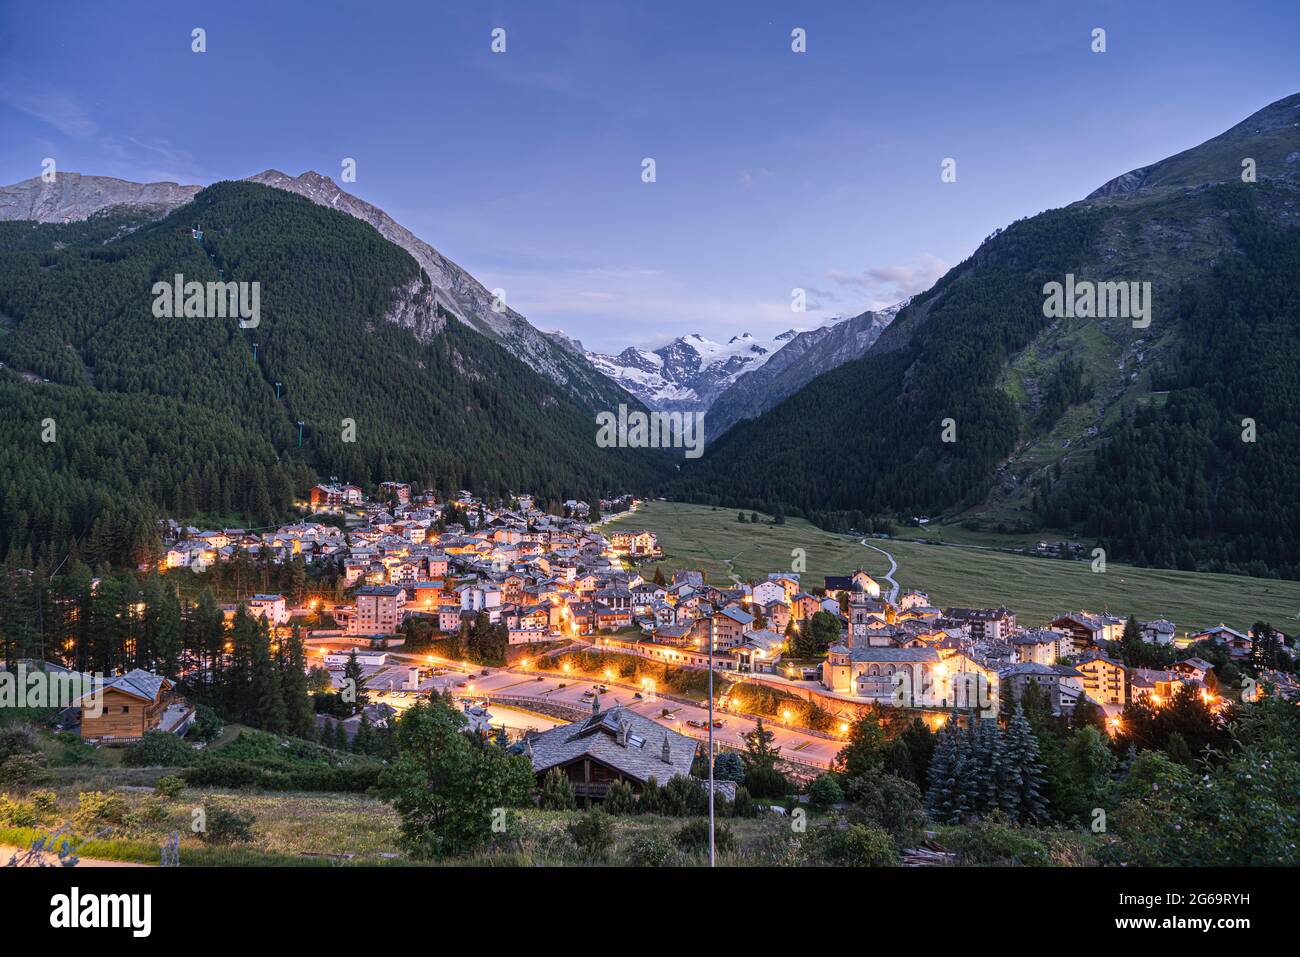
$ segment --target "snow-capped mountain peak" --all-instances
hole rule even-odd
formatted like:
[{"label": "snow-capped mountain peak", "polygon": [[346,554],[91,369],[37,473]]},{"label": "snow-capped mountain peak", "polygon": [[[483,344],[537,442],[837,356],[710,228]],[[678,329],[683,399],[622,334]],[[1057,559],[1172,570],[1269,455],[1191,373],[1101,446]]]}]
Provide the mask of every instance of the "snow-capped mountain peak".
[{"label": "snow-capped mountain peak", "polygon": [[669,410],[703,410],[739,376],[760,367],[797,332],[791,330],[772,339],[760,339],[750,332],[734,335],[725,344],[715,341],[693,331],[653,350],[630,347],[615,356],[591,352],[585,353],[594,366],[651,407]]}]

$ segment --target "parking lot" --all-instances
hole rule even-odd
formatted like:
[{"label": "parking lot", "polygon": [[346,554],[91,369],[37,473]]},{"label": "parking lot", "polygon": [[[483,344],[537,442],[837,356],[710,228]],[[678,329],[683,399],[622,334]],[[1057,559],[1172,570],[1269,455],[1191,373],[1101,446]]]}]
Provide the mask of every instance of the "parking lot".
[{"label": "parking lot", "polygon": [[[449,690],[458,696],[482,694],[511,695],[562,704],[585,712],[592,710],[593,694],[603,683],[584,678],[569,679],[529,673],[521,669],[480,668],[419,655],[403,655],[399,652],[389,655],[389,663],[376,667],[363,666],[371,699],[404,711],[419,695],[435,688],[442,694]],[[651,692],[641,692],[612,683],[599,696],[602,711],[618,704],[698,740],[708,740],[707,708],[658,698]],[[841,742],[765,723],[783,757],[818,768],[828,768],[842,746]],[[746,717],[716,712],[715,718],[722,723],[714,728],[715,741],[727,748],[744,749],[743,735],[754,729],[756,722]],[[491,708],[494,723],[504,723],[509,730],[544,729],[560,722],[527,712],[494,704]],[[422,676],[416,689],[409,688],[410,669],[417,666]],[[341,686],[342,668],[331,669],[335,688]]]}]

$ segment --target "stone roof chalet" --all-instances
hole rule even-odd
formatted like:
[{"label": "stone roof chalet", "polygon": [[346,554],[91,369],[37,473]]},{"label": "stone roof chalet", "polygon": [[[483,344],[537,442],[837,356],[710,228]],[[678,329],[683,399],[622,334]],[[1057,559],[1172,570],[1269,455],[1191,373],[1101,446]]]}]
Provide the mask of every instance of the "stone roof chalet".
[{"label": "stone roof chalet", "polygon": [[599,762],[643,784],[652,777],[662,784],[677,775],[689,776],[697,746],[695,740],[663,726],[620,705],[575,723],[556,727],[526,738],[534,772],[539,773],[586,758]]}]

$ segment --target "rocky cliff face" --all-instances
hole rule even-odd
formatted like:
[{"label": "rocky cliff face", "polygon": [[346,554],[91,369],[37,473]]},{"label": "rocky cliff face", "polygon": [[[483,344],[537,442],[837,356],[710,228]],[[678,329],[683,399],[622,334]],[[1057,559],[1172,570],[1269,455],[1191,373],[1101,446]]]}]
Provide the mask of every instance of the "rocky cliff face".
[{"label": "rocky cliff face", "polygon": [[1300,150],[1296,149],[1297,132],[1300,128],[1300,94],[1294,94],[1270,104],[1211,140],[1147,166],[1121,174],[1087,196],[1086,201],[1097,203],[1110,199],[1126,199],[1227,182],[1242,182],[1247,159],[1256,182],[1274,181],[1280,185],[1300,183]]},{"label": "rocky cliff face", "polygon": [[908,301],[904,301],[881,311],[869,311],[827,326],[797,334],[763,365],[738,377],[713,402],[706,417],[706,432],[709,438],[719,435],[738,421],[756,417],[794,393],[819,375],[864,355]]},{"label": "rocky cliff face", "polygon": [[565,387],[586,409],[610,409],[629,399],[623,391],[600,375],[582,356],[530,325],[523,316],[501,303],[477,279],[393,219],[385,211],[346,192],[326,176],[310,171],[294,178],[274,169],[252,176],[249,180],[302,195],[318,204],[343,211],[373,226],[382,236],[409,252],[427,273],[433,285],[435,301],[456,318],[495,341],[532,368]]},{"label": "rocky cliff face", "polygon": [[141,184],[108,177],[89,176],[69,172],[57,174],[52,183],[36,177],[0,189],[0,221],[34,221],[44,223],[65,223],[83,220],[101,210],[123,205],[151,209],[161,216],[192,199],[203,187],[165,182]]}]

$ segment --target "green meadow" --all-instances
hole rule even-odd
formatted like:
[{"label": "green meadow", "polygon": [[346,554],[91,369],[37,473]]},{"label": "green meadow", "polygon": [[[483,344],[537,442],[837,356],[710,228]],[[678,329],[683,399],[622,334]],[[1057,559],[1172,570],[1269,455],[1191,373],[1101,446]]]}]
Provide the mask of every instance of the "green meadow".
[{"label": "green meadow", "polygon": [[[1136,615],[1141,621],[1165,616],[1181,630],[1197,630],[1224,622],[1242,631],[1261,618],[1288,633],[1294,632],[1300,609],[1300,582],[1146,568],[1110,563],[1104,573],[1093,573],[1090,562],[1031,557],[988,548],[868,539],[894,556],[899,566],[895,576],[902,589],[914,588],[926,592],[936,606],[1011,607],[1022,624],[1042,624],[1064,612],[1082,609]],[[889,568],[888,558],[851,538],[822,531],[800,519],[788,519],[785,525],[771,525],[771,517],[760,513],[761,525],[737,521],[737,510],[647,500],[632,514],[617,518],[611,528],[643,527],[656,533],[665,554],[662,564],[666,574],[681,568],[703,568],[712,583],[727,582],[733,574],[747,580],[803,566],[802,580],[810,587],[821,587],[825,575],[842,575],[861,567],[879,579]],[[654,565],[644,568],[648,578]]]}]

